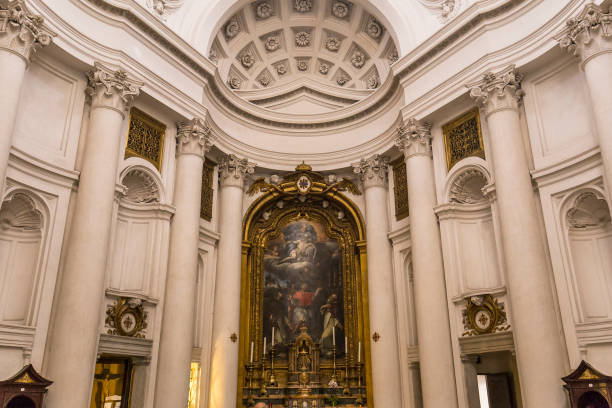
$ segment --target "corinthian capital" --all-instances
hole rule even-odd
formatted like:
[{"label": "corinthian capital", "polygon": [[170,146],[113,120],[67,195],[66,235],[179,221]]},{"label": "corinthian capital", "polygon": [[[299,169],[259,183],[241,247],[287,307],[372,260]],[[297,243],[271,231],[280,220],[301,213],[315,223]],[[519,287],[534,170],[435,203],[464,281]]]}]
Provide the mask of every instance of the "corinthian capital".
[{"label": "corinthian capital", "polygon": [[253,174],[256,164],[248,161],[247,158],[241,159],[232,154],[223,156],[219,165],[219,170],[222,186],[230,186],[230,185],[242,187],[244,182],[244,179],[247,174]]},{"label": "corinthian capital", "polygon": [[199,156],[203,159],[205,154],[212,148],[212,137],[210,128],[202,119],[194,118],[191,120],[177,123],[177,155],[192,154]]},{"label": "corinthian capital", "polygon": [[34,14],[28,11],[24,0],[0,0],[0,49],[4,49],[14,53],[22,57],[29,64],[31,55],[39,48],[50,44],[55,34],[49,28],[45,26],[43,17]]},{"label": "corinthian capital", "polygon": [[123,115],[130,107],[135,97],[139,95],[140,89],[144,83],[129,77],[127,73],[121,69],[114,71],[97,63],[94,64],[95,69],[87,73],[88,85],[86,89],[86,93],[91,99],[92,107],[104,107],[114,109],[118,111]]},{"label": "corinthian capital", "polygon": [[388,157],[377,154],[367,159],[363,159],[358,163],[352,165],[354,173],[358,174],[360,177],[365,189],[375,186],[385,186],[387,173],[389,164],[389,159]]},{"label": "corinthian capital", "polygon": [[411,117],[404,126],[398,128],[398,137],[395,142],[396,146],[402,151],[406,159],[418,155],[422,155],[431,156],[431,132],[432,124],[428,122],[421,122]]},{"label": "corinthian capital", "polygon": [[606,13],[600,6],[593,4],[587,4],[578,16],[571,18],[566,22],[567,26],[564,32],[556,38],[559,43],[560,47],[566,49],[575,55],[580,55],[584,64],[591,58],[599,54],[612,51],[612,41],[609,40],[612,35],[610,31],[612,22],[612,7],[610,7]]},{"label": "corinthian capital", "polygon": [[524,96],[524,92],[521,87],[522,76],[516,69],[514,65],[511,65],[505,69],[496,73],[490,72],[485,73],[480,81],[465,85],[470,89],[470,96],[485,109],[488,115],[497,111],[510,109],[517,110],[519,104]]}]

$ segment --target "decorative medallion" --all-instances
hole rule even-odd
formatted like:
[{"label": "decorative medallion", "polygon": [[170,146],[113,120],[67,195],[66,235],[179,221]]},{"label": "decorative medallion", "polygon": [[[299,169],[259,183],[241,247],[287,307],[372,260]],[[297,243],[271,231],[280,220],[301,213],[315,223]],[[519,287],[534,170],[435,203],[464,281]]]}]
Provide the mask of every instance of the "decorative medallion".
[{"label": "decorative medallion", "polygon": [[467,306],[463,313],[463,321],[466,331],[461,335],[466,336],[470,336],[495,333],[496,332],[507,331],[511,327],[507,323],[507,319],[504,304],[500,303],[489,294],[466,297]]},{"label": "decorative medallion", "polygon": [[278,75],[283,75],[287,73],[287,66],[283,63],[276,65],[276,70]]},{"label": "decorative medallion", "polygon": [[308,62],[305,60],[301,60],[297,62],[297,67],[299,71],[307,71],[308,69]]},{"label": "decorative medallion", "polygon": [[364,66],[366,61],[366,57],[364,53],[358,50],[355,50],[351,58],[351,62],[354,67],[359,69],[363,67]]},{"label": "decorative medallion", "polygon": [[366,28],[366,33],[373,39],[378,41],[381,37],[383,33],[383,28],[381,24],[373,17],[370,17],[370,18],[367,23]]},{"label": "decorative medallion", "polygon": [[228,40],[232,39],[238,35],[240,33],[241,29],[240,24],[237,17],[235,16],[234,16],[227,22],[224,31],[225,35]]},{"label": "decorative medallion", "polygon": [[347,83],[348,83],[350,79],[346,76],[345,75],[341,75],[337,78],[336,82],[338,85],[343,86]]},{"label": "decorative medallion", "polygon": [[275,51],[279,49],[281,45],[280,38],[279,36],[270,36],[265,40],[264,45],[267,51]]},{"label": "decorative medallion", "polygon": [[247,68],[247,69],[253,66],[255,62],[255,57],[251,54],[247,52],[248,53],[244,53],[240,58],[240,61],[243,67]]},{"label": "decorative medallion", "polygon": [[107,306],[105,323],[108,328],[107,333],[113,335],[141,338],[145,337],[147,325],[147,315],[140,299],[130,298],[121,298],[113,305]]},{"label": "decorative medallion", "polygon": [[270,2],[268,1],[262,1],[256,5],[256,16],[260,19],[266,19],[273,15],[273,8]]},{"label": "decorative medallion", "polygon": [[335,1],[332,5],[332,13],[334,16],[338,18],[343,19],[347,17],[350,11],[349,5],[346,2],[342,1]]},{"label": "decorative medallion", "polygon": [[296,33],[295,38],[296,45],[300,47],[305,47],[310,46],[311,40],[311,35],[309,32],[305,31],[301,31]]},{"label": "decorative medallion", "polygon": [[366,84],[368,89],[374,89],[378,87],[380,81],[378,76],[377,75],[373,75],[367,79]]},{"label": "decorative medallion", "polygon": [[341,45],[341,41],[336,37],[329,37],[326,41],[325,45],[327,50],[334,52],[338,51]]},{"label": "decorative medallion", "polygon": [[311,11],[312,7],[312,0],[295,0],[295,4],[294,6],[295,10],[302,13]]},{"label": "decorative medallion", "polygon": [[240,89],[242,83],[241,79],[235,76],[233,77],[231,77],[228,81],[228,85],[229,85],[231,89]]},{"label": "decorative medallion", "polygon": [[302,175],[298,180],[296,184],[298,191],[302,194],[306,194],[309,192],[312,185],[311,181],[306,175]]},{"label": "decorative medallion", "polygon": [[319,72],[324,75],[327,75],[329,71],[330,68],[328,64],[324,63],[321,63],[319,67]]}]

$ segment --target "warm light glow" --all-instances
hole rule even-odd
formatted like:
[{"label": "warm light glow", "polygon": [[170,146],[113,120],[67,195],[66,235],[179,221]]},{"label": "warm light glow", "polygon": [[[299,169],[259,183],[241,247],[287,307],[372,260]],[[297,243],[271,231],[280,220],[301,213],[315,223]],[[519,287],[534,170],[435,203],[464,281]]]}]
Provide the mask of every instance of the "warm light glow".
[{"label": "warm light glow", "polygon": [[489,404],[488,391],[487,386],[486,375],[479,375],[477,376],[478,382],[478,386],[480,401],[480,407],[483,408],[489,408]]},{"label": "warm light glow", "polygon": [[197,408],[199,399],[200,377],[200,362],[192,362],[191,365],[190,372],[189,393],[188,408]]}]

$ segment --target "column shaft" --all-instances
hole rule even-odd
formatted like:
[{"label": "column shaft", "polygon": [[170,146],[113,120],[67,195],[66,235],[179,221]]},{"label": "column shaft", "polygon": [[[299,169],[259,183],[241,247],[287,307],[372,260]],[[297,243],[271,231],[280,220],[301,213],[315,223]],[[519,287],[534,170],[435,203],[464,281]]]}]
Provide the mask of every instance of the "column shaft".
[{"label": "column shaft", "polygon": [[4,190],[5,180],[20,94],[24,76],[32,54],[37,48],[50,44],[53,35],[44,25],[43,20],[40,16],[36,16],[28,12],[24,0],[14,0],[7,3],[0,4],[0,198]]},{"label": "column shaft", "polygon": [[199,228],[202,178],[204,154],[210,149],[209,130],[200,119],[195,119],[191,121],[178,124],[178,142],[175,181],[174,202],[176,210],[172,220],[170,233],[169,256],[165,293],[156,386],[155,406],[159,408],[188,406],[189,376],[193,345],[195,318],[195,303],[197,288]]},{"label": "column shaft", "polygon": [[417,331],[423,400],[424,408],[432,408],[440,406],[457,407],[457,399],[450,331],[440,233],[434,209],[437,203],[435,189],[430,143],[430,124],[420,124],[414,120],[410,120],[407,127],[400,129],[400,137],[397,143],[404,153],[406,165],[409,205],[412,258],[414,273],[414,284]]},{"label": "column shaft", "polygon": [[92,97],[92,106],[89,123],[87,144],[84,155],[71,231],[65,250],[65,260],[54,316],[54,326],[49,337],[50,341],[47,376],[53,378],[54,384],[49,391],[47,403],[49,407],[56,408],[70,406],[89,407],[99,335],[113,208],[120,144],[123,140],[122,127],[124,112],[142,84],[128,83],[126,74],[122,71],[112,72],[98,65],[96,71],[89,74],[90,85],[88,89]]},{"label": "column shaft", "polygon": [[362,160],[355,168],[355,172],[360,173],[365,192],[368,283],[368,292],[370,327],[371,334],[378,333],[380,337],[378,341],[370,343],[371,356],[374,405],[378,407],[403,407],[400,376],[395,294],[392,259],[392,249],[388,234],[388,193],[386,181],[388,166],[387,158],[380,156],[375,156],[366,160]]},{"label": "column shaft", "polygon": [[219,223],[220,238],[218,247],[213,320],[212,347],[212,354],[210,372],[210,392],[209,407],[235,407],[237,402],[238,354],[238,342],[233,342],[230,338],[235,332],[238,336],[240,321],[241,258],[242,244],[242,216],[243,186],[245,174],[253,172],[253,165],[245,159],[239,159],[231,155],[224,159],[220,165],[221,188],[219,193],[221,213]]},{"label": "column shaft", "polygon": [[511,308],[513,328],[524,406],[529,407],[547,406],[565,407],[567,403],[560,380],[565,370],[566,355],[562,343],[562,334],[558,326],[546,253],[525,149],[522,137],[518,109],[518,102],[523,93],[520,87],[520,75],[511,67],[499,73],[487,73],[484,80],[473,85],[471,93],[485,107],[490,135],[497,199]]}]

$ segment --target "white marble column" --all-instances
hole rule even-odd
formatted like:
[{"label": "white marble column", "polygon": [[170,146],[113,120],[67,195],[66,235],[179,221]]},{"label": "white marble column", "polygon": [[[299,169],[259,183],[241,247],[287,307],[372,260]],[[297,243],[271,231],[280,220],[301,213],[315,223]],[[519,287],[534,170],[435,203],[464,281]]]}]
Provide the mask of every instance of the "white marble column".
[{"label": "white marble column", "polygon": [[188,402],[190,366],[192,357],[195,317],[195,306],[198,266],[198,251],[202,177],[204,157],[211,147],[210,128],[200,119],[196,118],[190,121],[177,123],[176,167],[173,205],[177,208],[171,222],[168,269],[165,289],[155,396],[155,408],[175,407],[186,407]]},{"label": "white marble column", "polygon": [[238,358],[238,342],[231,339],[233,334],[239,335],[240,315],[240,310],[242,231],[242,214],[243,192],[245,176],[253,173],[255,165],[246,159],[240,159],[232,154],[223,158],[219,165],[220,187],[219,195],[220,199],[220,211],[219,228],[220,238],[218,247],[213,316],[212,351],[210,374],[210,392],[209,407],[235,407],[237,402]]},{"label": "white marble column", "polygon": [[52,408],[89,406],[100,328],[100,323],[105,286],[105,276],[110,238],[114,197],[120,148],[120,144],[126,142],[122,125],[131,102],[143,84],[128,77],[125,71],[113,71],[96,63],[95,69],[87,74],[89,82],[87,92],[91,99],[91,109],[87,140],[82,165],[69,240],[65,245],[65,259],[54,314],[54,324],[49,337],[50,344],[46,375],[55,382],[49,391],[46,406]]},{"label": "white marble column", "polygon": [[31,57],[37,48],[50,44],[53,35],[44,24],[43,18],[29,12],[23,0],[14,0],[6,2],[0,2],[0,136],[0,197],[4,189],[5,180],[19,99],[24,76]]},{"label": "white marble column", "polygon": [[399,137],[396,143],[404,155],[406,164],[412,256],[414,271],[414,285],[419,355],[423,401],[425,408],[446,407],[457,407],[457,397],[446,294],[445,280],[440,233],[434,209],[437,203],[431,152],[431,124],[418,122],[412,118],[405,126],[399,129]]},{"label": "white marble column", "polygon": [[380,335],[378,341],[371,341],[371,356],[374,405],[378,407],[403,407],[402,403],[395,294],[391,243],[388,237],[389,229],[387,174],[388,170],[388,158],[376,155],[354,165],[354,172],[360,175],[364,189],[366,212],[365,222],[366,226],[369,312],[371,336]]},{"label": "white marble column", "polygon": [[580,57],[588,86],[594,113],[604,171],[608,197],[612,199],[612,7],[605,11],[600,7],[593,4],[588,4],[577,17],[570,19],[567,23],[567,30],[558,38],[560,46]]},{"label": "white marble column", "polygon": [[511,306],[514,339],[516,347],[521,388],[525,407],[567,407],[567,401],[560,378],[565,374],[566,353],[562,343],[563,335],[558,325],[543,235],[541,231],[526,150],[523,141],[519,116],[519,103],[523,95],[520,83],[521,79],[513,65],[500,72],[483,74],[483,80],[468,85],[471,95],[485,110],[489,132],[502,243],[506,265],[506,275]]}]

